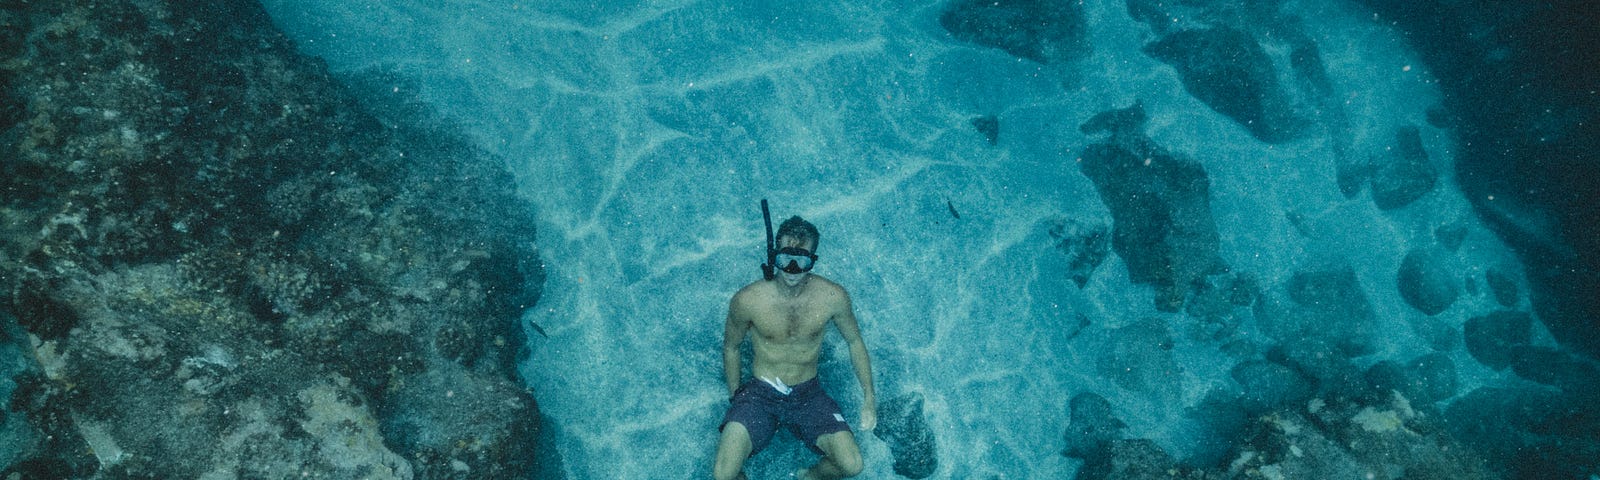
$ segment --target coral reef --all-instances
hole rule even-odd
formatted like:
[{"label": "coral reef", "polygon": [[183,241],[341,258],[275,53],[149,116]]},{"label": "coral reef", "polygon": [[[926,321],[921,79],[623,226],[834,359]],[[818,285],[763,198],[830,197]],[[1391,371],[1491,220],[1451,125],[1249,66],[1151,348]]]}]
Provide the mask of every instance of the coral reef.
[{"label": "coral reef", "polygon": [[529,473],[539,411],[511,367],[524,340],[516,316],[536,301],[543,280],[529,211],[499,162],[442,126],[370,113],[315,60],[299,55],[254,2],[177,3],[93,0],[81,2],[0,2],[0,150],[0,308],[8,339],[33,366],[17,377],[6,426],[27,425],[6,471],[28,478],[261,478],[287,475],[351,478],[509,478]]},{"label": "coral reef", "polygon": [[[1437,417],[1412,407],[1405,397],[1396,393],[1388,397],[1352,398],[1312,398],[1270,410],[1253,417],[1233,440],[1232,450],[1221,463],[1195,466],[1176,459],[1151,440],[1114,438],[1103,441],[1095,448],[1073,453],[1086,461],[1076,478],[1080,480],[1203,479],[1378,478],[1384,479],[1419,478],[1486,479],[1499,478],[1472,449],[1465,447],[1443,430]],[[1069,439],[1076,427],[1069,428]]]}]

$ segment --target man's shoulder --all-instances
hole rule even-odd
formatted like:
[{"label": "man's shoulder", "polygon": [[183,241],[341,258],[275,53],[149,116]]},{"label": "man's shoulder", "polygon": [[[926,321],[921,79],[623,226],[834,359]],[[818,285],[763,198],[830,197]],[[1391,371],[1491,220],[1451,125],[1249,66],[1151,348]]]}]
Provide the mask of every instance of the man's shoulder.
[{"label": "man's shoulder", "polygon": [[832,296],[836,295],[848,298],[848,293],[843,286],[823,276],[819,275],[813,274],[813,280],[817,282],[816,287],[823,293]]},{"label": "man's shoulder", "polygon": [[732,300],[736,302],[741,301],[747,301],[768,291],[772,288],[770,281],[762,280],[756,280],[739,289],[733,296]]}]

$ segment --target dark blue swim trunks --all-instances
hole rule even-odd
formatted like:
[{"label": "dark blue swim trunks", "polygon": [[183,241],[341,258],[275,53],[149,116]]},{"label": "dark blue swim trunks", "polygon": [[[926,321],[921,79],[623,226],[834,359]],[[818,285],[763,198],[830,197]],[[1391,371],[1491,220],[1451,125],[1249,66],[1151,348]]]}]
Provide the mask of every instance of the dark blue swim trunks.
[{"label": "dark blue swim trunks", "polygon": [[817,438],[827,434],[850,430],[836,402],[826,394],[817,378],[792,386],[787,394],[778,391],[777,387],[759,379],[753,379],[743,384],[735,393],[723,423],[737,422],[743,425],[749,433],[752,444],[752,455],[764,449],[780,425],[784,426],[816,454],[823,454],[816,444]]}]

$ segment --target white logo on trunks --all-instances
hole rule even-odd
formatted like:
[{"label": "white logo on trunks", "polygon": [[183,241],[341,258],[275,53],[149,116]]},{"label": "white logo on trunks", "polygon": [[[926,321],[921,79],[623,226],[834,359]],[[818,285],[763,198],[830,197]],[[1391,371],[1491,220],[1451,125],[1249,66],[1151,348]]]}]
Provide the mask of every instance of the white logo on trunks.
[{"label": "white logo on trunks", "polygon": [[842,414],[836,413],[832,415],[836,420],[840,422],[844,422],[845,420],[843,416],[842,418]]}]

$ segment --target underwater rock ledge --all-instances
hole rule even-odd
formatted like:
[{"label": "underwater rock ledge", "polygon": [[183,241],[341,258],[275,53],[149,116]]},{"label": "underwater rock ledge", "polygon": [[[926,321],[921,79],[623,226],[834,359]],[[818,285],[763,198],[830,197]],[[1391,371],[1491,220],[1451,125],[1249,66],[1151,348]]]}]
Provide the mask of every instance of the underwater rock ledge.
[{"label": "underwater rock ledge", "polygon": [[0,3],[0,255],[0,354],[25,369],[0,380],[0,395],[10,399],[0,423],[0,478],[279,478],[289,475],[329,478],[516,478],[533,471],[538,408],[513,368],[524,340],[517,316],[537,301],[543,280],[529,209],[502,163],[453,133],[415,118],[376,118],[313,59],[299,55],[255,2],[85,1]]}]

